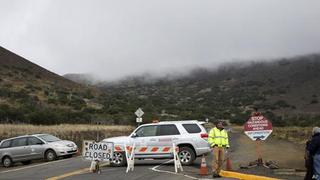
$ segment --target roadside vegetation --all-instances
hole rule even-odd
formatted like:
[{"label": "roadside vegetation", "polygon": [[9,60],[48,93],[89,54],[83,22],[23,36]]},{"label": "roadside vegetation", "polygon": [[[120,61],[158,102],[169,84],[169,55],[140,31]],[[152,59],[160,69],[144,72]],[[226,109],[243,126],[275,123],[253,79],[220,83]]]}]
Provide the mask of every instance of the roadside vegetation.
[{"label": "roadside vegetation", "polygon": [[313,127],[300,127],[295,126],[291,127],[275,127],[273,130],[272,136],[275,137],[282,139],[288,140],[295,143],[301,144],[305,144],[307,140],[311,137]]},{"label": "roadside vegetation", "polygon": [[54,135],[60,138],[65,140],[69,140],[74,141],[80,148],[82,145],[82,140],[96,140],[98,136],[100,140],[109,137],[121,136],[128,135],[133,131],[134,127],[132,126],[123,126],[101,125],[95,125],[65,124],[48,126],[36,125],[27,125],[19,124],[21,125],[5,124],[0,124],[0,140],[17,136],[30,134],[45,133]]},{"label": "roadside vegetation", "polygon": [[[0,124],[0,140],[17,136],[29,134],[44,133],[52,134],[62,139],[71,140],[75,142],[80,148],[82,145],[82,140],[96,140],[98,135],[100,141],[101,140],[108,137],[123,136],[129,135],[135,128],[134,126],[129,126],[121,125],[123,126],[113,125],[91,125],[73,124],[49,125],[35,125],[19,124],[15,125],[11,124]],[[271,136],[275,138],[283,139],[298,144],[303,144],[310,138],[313,127],[300,127],[295,126],[291,127],[274,127]],[[232,125],[232,131],[243,132],[243,126],[238,126]],[[214,125],[211,123],[205,125],[208,132]]]},{"label": "roadside vegetation", "polygon": [[[273,131],[271,135],[273,138],[277,138],[287,140],[294,143],[299,144],[305,144],[307,140],[311,137],[313,127],[304,127],[293,126],[289,127],[273,127]],[[243,132],[243,126],[232,126],[232,128],[234,131]]]}]

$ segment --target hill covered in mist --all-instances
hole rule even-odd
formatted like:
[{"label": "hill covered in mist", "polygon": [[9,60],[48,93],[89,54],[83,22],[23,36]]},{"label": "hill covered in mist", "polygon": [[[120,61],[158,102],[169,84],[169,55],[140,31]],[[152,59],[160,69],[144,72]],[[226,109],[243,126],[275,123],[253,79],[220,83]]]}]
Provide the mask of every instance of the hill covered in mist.
[{"label": "hill covered in mist", "polygon": [[8,123],[54,124],[65,123],[94,123],[99,122],[109,124],[135,124],[135,110],[140,107],[145,111],[144,122],[150,122],[154,119],[165,120],[195,119],[202,120],[208,118],[212,121],[219,119],[229,119],[235,123],[241,124],[247,119],[253,108],[257,108],[276,125],[298,125],[302,126],[320,124],[320,98],[320,55],[316,54],[272,61],[260,62],[227,64],[217,69],[203,68],[198,68],[184,75],[156,77],[147,74],[139,76],[133,76],[114,82],[102,82],[95,84],[92,76],[72,74],[67,76],[70,80],[49,71],[3,48],[0,48],[0,121]]},{"label": "hill covered in mist", "polygon": [[202,119],[209,118],[210,120],[221,119],[229,119],[233,122],[241,124],[246,121],[253,108],[257,108],[271,120],[276,125],[304,125],[319,124],[320,116],[320,96],[320,54],[309,55],[286,59],[281,59],[272,61],[228,64],[223,66],[216,70],[202,68],[194,69],[189,75],[171,78],[170,77],[160,78],[151,78],[147,76],[140,76],[130,77],[119,82],[107,83],[100,83],[98,86],[104,90],[107,95],[104,102],[106,112],[111,116],[125,119],[129,118],[137,107],[141,107],[146,112],[145,117],[148,122],[154,119],[166,120],[179,119]]}]

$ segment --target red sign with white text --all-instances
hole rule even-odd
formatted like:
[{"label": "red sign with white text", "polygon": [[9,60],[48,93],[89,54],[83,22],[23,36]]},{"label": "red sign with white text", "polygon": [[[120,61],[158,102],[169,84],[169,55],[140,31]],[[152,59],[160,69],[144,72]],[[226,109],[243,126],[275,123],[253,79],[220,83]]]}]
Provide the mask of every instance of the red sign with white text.
[{"label": "red sign with white text", "polygon": [[244,124],[244,131],[246,135],[254,141],[258,139],[261,140],[265,140],[272,132],[272,123],[266,118],[260,114],[259,115],[253,116],[251,116],[249,120]]}]

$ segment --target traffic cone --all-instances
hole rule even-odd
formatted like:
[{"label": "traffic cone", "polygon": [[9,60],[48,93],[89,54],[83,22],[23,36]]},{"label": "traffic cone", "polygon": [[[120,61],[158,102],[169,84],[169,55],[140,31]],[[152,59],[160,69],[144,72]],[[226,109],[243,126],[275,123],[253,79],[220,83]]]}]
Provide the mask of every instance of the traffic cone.
[{"label": "traffic cone", "polygon": [[202,176],[208,175],[208,170],[205,157],[204,154],[201,161],[200,174]]},{"label": "traffic cone", "polygon": [[76,153],[76,156],[80,156],[81,154],[80,150],[78,149]]},{"label": "traffic cone", "polygon": [[226,170],[228,171],[232,171],[232,167],[230,158],[228,157],[226,161]]}]

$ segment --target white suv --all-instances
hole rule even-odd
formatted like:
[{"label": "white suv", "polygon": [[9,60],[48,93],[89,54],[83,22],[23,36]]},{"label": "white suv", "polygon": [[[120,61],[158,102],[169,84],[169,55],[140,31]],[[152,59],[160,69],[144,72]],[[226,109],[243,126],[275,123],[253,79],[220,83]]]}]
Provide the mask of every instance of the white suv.
[{"label": "white suv", "polygon": [[[105,142],[112,142],[116,145],[128,145],[132,146],[134,143],[136,147],[140,146],[155,147],[169,146],[171,147],[174,142],[179,148],[179,155],[182,165],[188,165],[192,164],[197,157],[210,152],[210,147],[207,141],[208,135],[206,129],[201,125],[205,123],[194,120],[190,120],[188,121],[169,121],[147,124],[141,125],[130,134],[132,135],[126,136],[109,138],[102,140]],[[144,159],[148,158],[157,159],[162,159],[173,158],[172,153],[159,152],[155,153],[142,152],[138,152],[134,154],[136,159]],[[121,151],[115,151],[113,159],[111,163],[114,166],[122,166],[126,164],[125,152]]]}]

